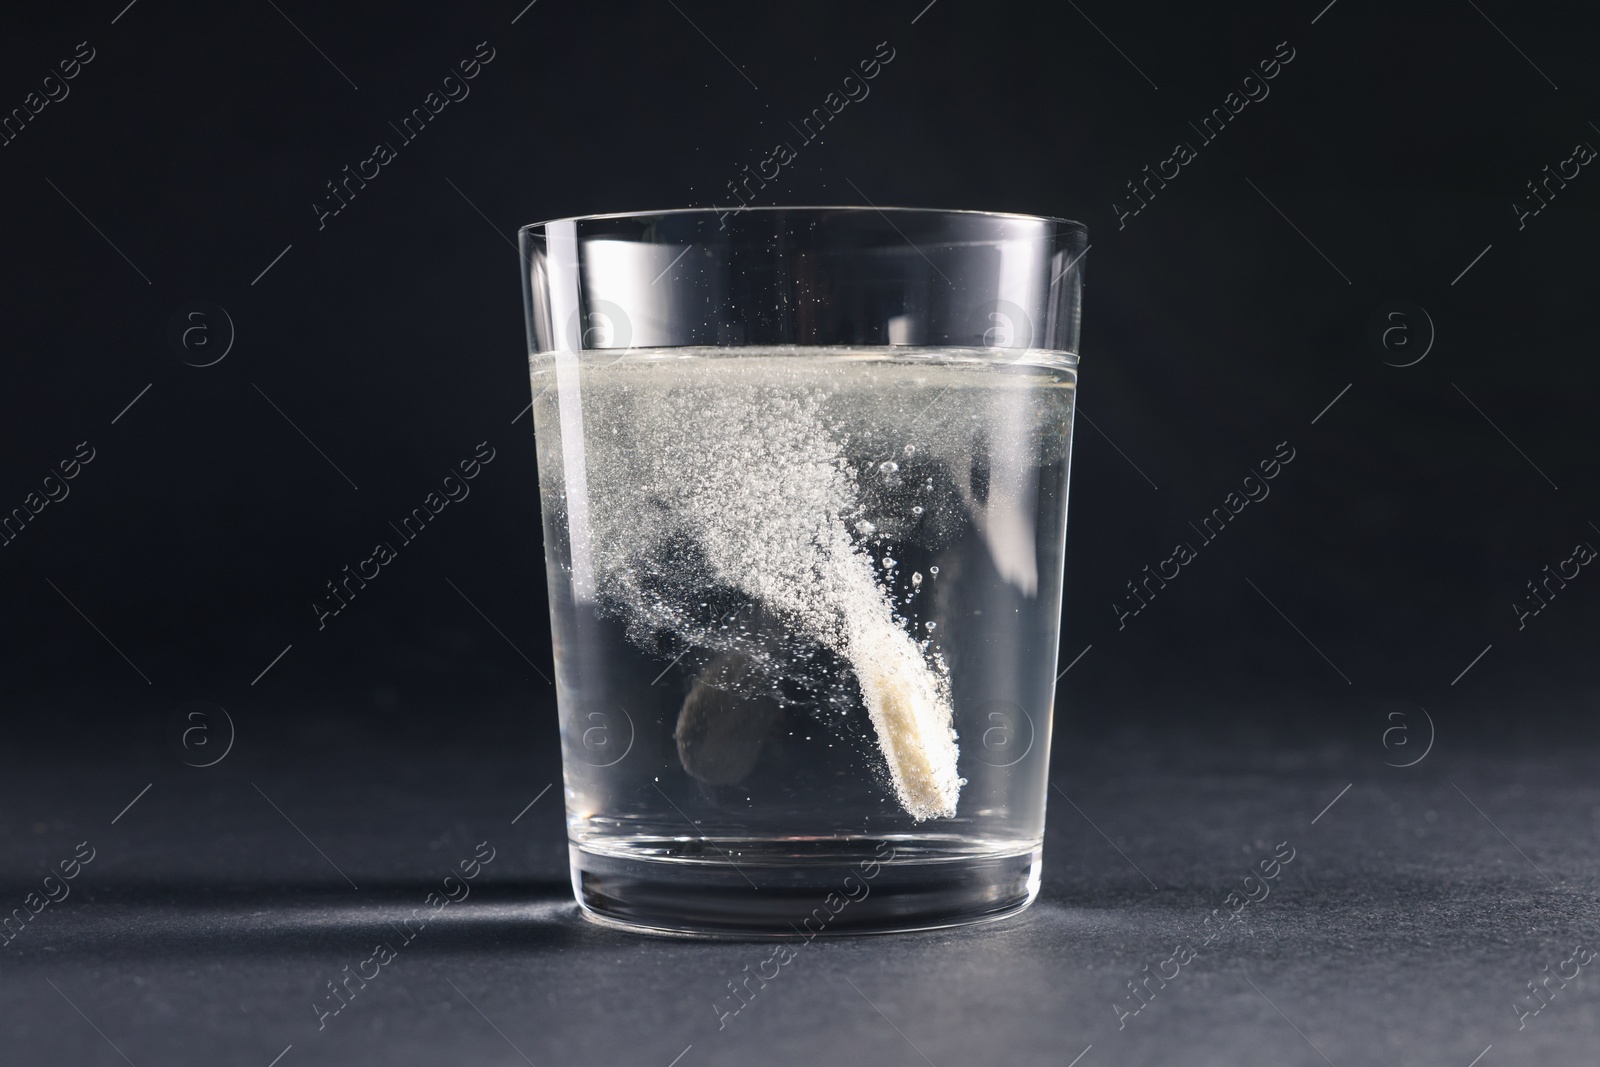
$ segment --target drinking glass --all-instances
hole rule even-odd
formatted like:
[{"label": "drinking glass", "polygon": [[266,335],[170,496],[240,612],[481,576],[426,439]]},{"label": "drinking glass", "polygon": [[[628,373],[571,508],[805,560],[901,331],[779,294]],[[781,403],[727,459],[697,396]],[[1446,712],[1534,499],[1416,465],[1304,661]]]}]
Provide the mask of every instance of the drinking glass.
[{"label": "drinking glass", "polygon": [[1025,908],[1038,892],[1058,640],[1085,231],[1069,220],[1001,213],[840,207],[668,211],[567,218],[524,227],[520,241],[573,887],[586,916],[602,922],[677,934],[795,937],[932,928],[999,918]]}]

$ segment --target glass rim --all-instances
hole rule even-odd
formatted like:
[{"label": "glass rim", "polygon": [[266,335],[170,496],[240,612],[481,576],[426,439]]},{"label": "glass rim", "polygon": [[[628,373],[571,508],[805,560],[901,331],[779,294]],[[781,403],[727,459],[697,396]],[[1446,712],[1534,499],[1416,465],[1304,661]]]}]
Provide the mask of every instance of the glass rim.
[{"label": "glass rim", "polygon": [[1079,221],[1057,216],[988,210],[899,206],[807,204],[803,205],[781,205],[738,205],[726,208],[694,207],[655,210],[610,212],[557,217],[526,224],[518,229],[519,235],[560,223],[576,223],[607,220],[636,219],[662,216],[698,214],[712,216],[762,212],[883,214],[894,213],[936,216],[973,216],[1050,223],[1072,228],[1086,235],[1087,227]]}]

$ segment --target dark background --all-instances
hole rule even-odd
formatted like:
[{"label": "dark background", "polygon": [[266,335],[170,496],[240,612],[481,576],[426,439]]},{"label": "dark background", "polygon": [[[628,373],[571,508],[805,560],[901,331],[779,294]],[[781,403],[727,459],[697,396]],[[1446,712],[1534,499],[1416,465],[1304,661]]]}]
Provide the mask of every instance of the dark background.
[{"label": "dark background", "polygon": [[[503,888],[564,909],[553,940],[618,956],[637,943],[583,926],[563,896],[558,789],[512,831],[501,822],[559,774],[541,544],[514,230],[539,218],[730,203],[726,186],[886,40],[896,57],[758,203],[863,203],[1041,213],[1081,219],[1090,235],[1061,665],[1076,660],[1058,692],[1057,772],[1114,811],[1110,835],[1176,856],[1211,832],[1226,850],[1267,835],[1182,809],[1263,779],[1306,790],[1302,823],[1348,779],[1372,790],[1373,826],[1390,832],[1399,803],[1377,795],[1430,735],[1454,774],[1483,773],[1502,797],[1564,781],[1574,791],[1523,816],[1592,876],[1600,803],[1592,788],[1600,601],[1587,568],[1521,629],[1512,603],[1583,541],[1598,545],[1594,251],[1600,178],[1587,167],[1519,230],[1514,201],[1537,207],[1525,184],[1599,138],[1593,10],[1585,4],[1323,3],[1233,6],[932,4],[765,6],[676,2],[314,6],[264,0],[223,6],[117,1],[14,15],[0,45],[0,110],[10,112],[85,40],[95,57],[0,153],[6,357],[0,376],[0,510],[18,507],[85,440],[95,459],[0,552],[3,855],[15,898],[81,838],[105,839],[101,889],[135,928],[159,908],[196,909],[231,885],[257,914],[291,889],[319,909],[345,886],[255,793],[267,794],[358,881],[420,899],[413,850],[467,855],[492,821],[520,873]],[[322,631],[310,604],[484,440],[497,456],[471,489]],[[1297,458],[1194,563],[1120,632],[1112,603],[1285,440]],[[67,1063],[113,1054],[31,975],[3,1000],[22,1046]],[[99,954],[121,919],[53,915],[64,957],[75,944],[104,984],[171,947],[155,924],[120,963]],[[1211,145],[1190,130],[1282,43],[1295,57]],[[495,56],[412,144],[391,129],[482,43]],[[321,230],[313,203],[383,140],[399,155]],[[1200,152],[1136,217],[1126,185],[1182,139]],[[1209,907],[1225,888],[1198,858],[1153,875]],[[1496,1012],[1556,949],[1527,946],[1486,995]],[[302,997],[352,955],[343,951],[278,976],[282,999]],[[1466,845],[1422,866],[1436,891],[1479,869]],[[228,762],[200,770],[195,721],[222,730],[237,741]],[[194,1028],[223,1056],[242,1021],[213,1011]],[[144,831],[104,821],[148,781]],[[194,994],[232,999],[221,944]],[[573,1010],[554,994],[522,1007],[524,1049],[532,1022]],[[1522,863],[1439,779],[1434,784],[1510,863]],[[1404,301],[1404,333],[1375,344],[1374,317]],[[150,1057],[181,1060],[200,1048],[149,1033]],[[608,1062],[577,1040],[531,1059]],[[1120,977],[1107,977],[1084,1012],[1099,1024]],[[404,1048],[457,1047],[442,1021]],[[293,1033],[260,1037],[266,1059],[306,1027],[296,998]],[[128,1029],[170,1010],[122,1000]],[[1063,909],[1085,900],[1074,882],[1046,884]],[[1503,922],[1504,887],[1485,886],[1479,905]],[[1571,1041],[1593,1032],[1593,1008],[1566,1021]],[[1027,1048],[1055,1049],[1048,1016]],[[1280,1063],[1311,1053],[1290,1033]],[[1064,1064],[1090,1037],[1061,1036]],[[1268,789],[1252,811],[1290,804]],[[1121,884],[1089,894],[1113,909]],[[1156,798],[1179,779],[1198,792]]]}]

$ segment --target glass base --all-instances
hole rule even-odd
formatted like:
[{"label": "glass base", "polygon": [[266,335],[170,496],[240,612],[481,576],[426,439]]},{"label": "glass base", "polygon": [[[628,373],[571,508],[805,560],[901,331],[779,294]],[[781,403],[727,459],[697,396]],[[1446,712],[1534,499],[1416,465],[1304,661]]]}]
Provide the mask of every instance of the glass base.
[{"label": "glass base", "polygon": [[828,841],[810,843],[827,848],[825,853],[796,849],[793,843],[719,841],[712,845],[717,858],[666,856],[660,851],[569,845],[574,892],[587,918],[605,925],[660,934],[731,938],[804,938],[929,930],[996,920],[1021,912],[1039,893],[1041,849],[970,855],[919,855],[895,841]]}]

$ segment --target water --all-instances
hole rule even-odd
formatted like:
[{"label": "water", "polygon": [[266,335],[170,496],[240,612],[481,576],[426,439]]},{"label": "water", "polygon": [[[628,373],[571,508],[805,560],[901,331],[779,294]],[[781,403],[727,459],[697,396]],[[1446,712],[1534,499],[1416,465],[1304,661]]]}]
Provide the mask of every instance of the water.
[{"label": "water", "polygon": [[[1037,885],[1058,632],[1075,360],[1061,354],[938,349],[740,348],[648,350],[534,358],[532,376],[571,843],[580,900],[611,917],[670,929],[675,914],[712,910],[743,931],[770,925],[782,908],[823,895],[862,860],[892,850],[878,887],[933,922],[980,908],[996,913],[1025,904]],[[870,929],[877,904],[854,907],[848,924]],[[994,893],[996,865],[1008,872],[1010,892]]]}]

